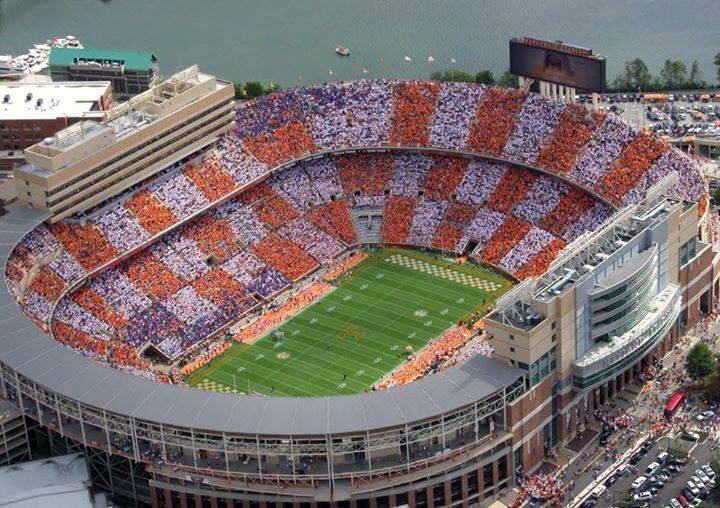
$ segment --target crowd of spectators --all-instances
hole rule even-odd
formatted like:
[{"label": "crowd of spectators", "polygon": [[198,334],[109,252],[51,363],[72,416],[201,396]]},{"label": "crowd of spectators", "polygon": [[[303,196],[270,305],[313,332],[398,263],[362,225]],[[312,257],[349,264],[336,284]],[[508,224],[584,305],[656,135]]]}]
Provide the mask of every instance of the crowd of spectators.
[{"label": "crowd of spectators", "polygon": [[502,153],[503,157],[515,161],[532,164],[535,162],[539,151],[555,130],[565,105],[555,101],[551,101],[537,95],[532,95],[525,101],[512,134],[505,145]]},{"label": "crowd of spectators", "polygon": [[[541,167],[590,188],[619,206],[641,201],[647,189],[671,171],[680,173],[672,194],[707,205],[707,186],[695,162],[651,135],[640,133],[612,114],[603,115],[522,92],[470,84],[365,80],[351,83],[332,83],[274,93],[238,107],[235,127],[202,156],[169,169],[87,213],[33,229],[15,249],[6,264],[6,280],[27,314],[44,327],[52,308],[66,289],[92,272],[89,282],[60,301],[52,327],[65,343],[89,343],[87,350],[130,366],[138,359],[128,352],[149,341],[168,354],[178,354],[217,328],[211,321],[227,322],[258,303],[253,294],[267,298],[357,242],[351,208],[368,205],[383,209],[382,242],[432,246],[461,253],[472,245],[472,256],[500,266],[520,277],[542,272],[560,248],[585,231],[597,228],[613,211],[588,194],[561,181],[506,163],[413,153],[351,154],[298,162],[170,232],[178,224],[269,173],[274,165],[323,150],[342,147],[425,145],[476,152]],[[114,267],[108,267],[122,255],[164,233],[157,242]],[[201,309],[189,323],[188,309]]]},{"label": "crowd of spectators", "polygon": [[429,135],[429,126],[436,107],[440,87],[436,82],[400,82],[395,85],[390,138],[390,143],[401,146],[427,146]]},{"label": "crowd of spectators", "polygon": [[372,390],[378,390],[393,386],[406,384],[435,371],[439,369],[441,365],[448,361],[457,349],[466,343],[472,332],[465,327],[456,325],[447,329],[438,337],[432,340],[417,354],[410,352],[405,362],[394,370],[387,376],[373,385]]}]

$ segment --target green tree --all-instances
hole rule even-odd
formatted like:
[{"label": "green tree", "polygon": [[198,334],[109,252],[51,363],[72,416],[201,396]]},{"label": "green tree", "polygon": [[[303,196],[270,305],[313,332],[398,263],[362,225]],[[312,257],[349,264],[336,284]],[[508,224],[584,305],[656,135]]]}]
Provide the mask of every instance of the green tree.
[{"label": "green tree", "polygon": [[234,90],[234,95],[235,99],[243,99],[243,92],[244,88],[242,84],[242,83],[237,82],[233,82]]},{"label": "green tree", "polygon": [[665,88],[672,90],[678,90],[684,88],[688,81],[687,67],[682,61],[676,60],[675,61],[667,59],[664,64],[663,68],[660,73],[660,81]]},{"label": "green tree", "polygon": [[713,197],[714,195],[714,200],[716,205],[720,205],[720,186],[718,186],[714,192]]},{"label": "green tree", "polygon": [[518,77],[510,72],[510,70],[506,70],[500,77],[498,80],[498,84],[505,87],[512,88],[519,88],[519,81]]},{"label": "green tree", "polygon": [[715,55],[714,59],[714,63],[717,69],[716,79],[720,82],[720,52]]},{"label": "green tree", "polygon": [[493,74],[490,70],[485,69],[479,71],[475,76],[475,83],[482,84],[491,85],[495,83],[495,80]]},{"label": "green tree", "polygon": [[686,370],[691,379],[698,381],[709,375],[714,370],[714,358],[712,352],[707,344],[702,343],[698,343],[690,349],[687,355],[685,364]]},{"label": "green tree", "polygon": [[620,91],[637,91],[638,89],[645,90],[649,89],[653,83],[653,77],[644,61],[638,57],[633,60],[626,61],[623,71],[616,77],[613,83],[614,87]]},{"label": "green tree", "polygon": [[698,59],[692,62],[690,74],[688,86],[691,88],[697,88],[699,89],[708,88],[708,84],[703,78],[703,74],[699,64]]},{"label": "green tree", "polygon": [[474,76],[467,72],[459,69],[450,69],[443,71],[436,71],[431,74],[431,79],[438,81],[472,82],[476,81],[475,80]]},{"label": "green tree", "polygon": [[720,373],[717,368],[712,372],[712,373],[704,378],[702,382],[702,392],[706,399],[715,401],[720,399]]},{"label": "green tree", "polygon": [[259,81],[248,81],[245,85],[244,89],[245,91],[245,97],[250,98],[258,97],[265,94],[265,88],[263,84]]}]

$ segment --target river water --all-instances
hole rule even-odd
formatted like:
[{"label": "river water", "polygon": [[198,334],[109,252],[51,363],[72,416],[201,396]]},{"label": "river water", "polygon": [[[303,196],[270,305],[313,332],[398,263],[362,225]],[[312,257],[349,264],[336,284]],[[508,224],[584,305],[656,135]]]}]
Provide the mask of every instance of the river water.
[{"label": "river water", "polygon": [[[309,82],[382,76],[427,77],[431,71],[455,67],[470,70],[489,68],[498,74],[508,67],[508,38],[523,35],[562,40],[591,48],[608,58],[608,82],[629,58],[642,57],[656,74],[665,58],[699,61],[708,80],[714,79],[713,55],[720,51],[720,0],[421,0],[0,0],[0,54],[17,54],[53,35],[74,34],[88,47],[149,50],[157,55],[164,76],[196,62],[202,70],[230,80],[272,80],[286,87]],[[353,55],[345,59],[335,55],[333,50],[340,42],[351,48]]]}]

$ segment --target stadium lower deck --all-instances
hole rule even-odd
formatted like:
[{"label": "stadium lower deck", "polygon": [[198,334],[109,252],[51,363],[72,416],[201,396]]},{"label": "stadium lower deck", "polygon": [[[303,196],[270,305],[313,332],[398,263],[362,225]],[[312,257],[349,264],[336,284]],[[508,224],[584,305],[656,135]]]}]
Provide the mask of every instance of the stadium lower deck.
[{"label": "stadium lower deck", "polygon": [[333,290],[251,344],[236,344],[217,360],[190,376],[188,384],[205,390],[297,396],[308,396],[356,393],[369,388],[409,356],[408,345],[417,353],[442,332],[474,312],[480,313],[493,302],[496,296],[510,286],[509,281],[474,264],[449,262],[441,258],[405,249],[386,249],[376,253],[351,270]]}]

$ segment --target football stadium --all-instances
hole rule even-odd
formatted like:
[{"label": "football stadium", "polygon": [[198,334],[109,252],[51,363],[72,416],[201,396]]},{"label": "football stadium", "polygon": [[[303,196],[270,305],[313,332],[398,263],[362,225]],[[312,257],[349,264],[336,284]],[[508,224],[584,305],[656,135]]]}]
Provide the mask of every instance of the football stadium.
[{"label": "football stadium", "polygon": [[575,438],[600,407],[640,376],[714,305],[719,293],[720,263],[711,247],[717,232],[708,217],[708,188],[697,162],[652,133],[637,130],[613,114],[519,90],[463,83],[398,80],[365,80],[319,84],[285,90],[237,104],[232,103],[232,85],[192,67],[109,112],[103,122],[84,121],[26,150],[27,164],[16,171],[18,201],[0,221],[6,285],[1,302],[3,329],[0,345],[0,395],[18,408],[54,449],[84,451],[95,485],[136,505],[278,507],[468,506],[518,490],[518,506],[527,496],[548,500],[563,493],[527,491],[520,480],[540,467],[549,452]]}]

